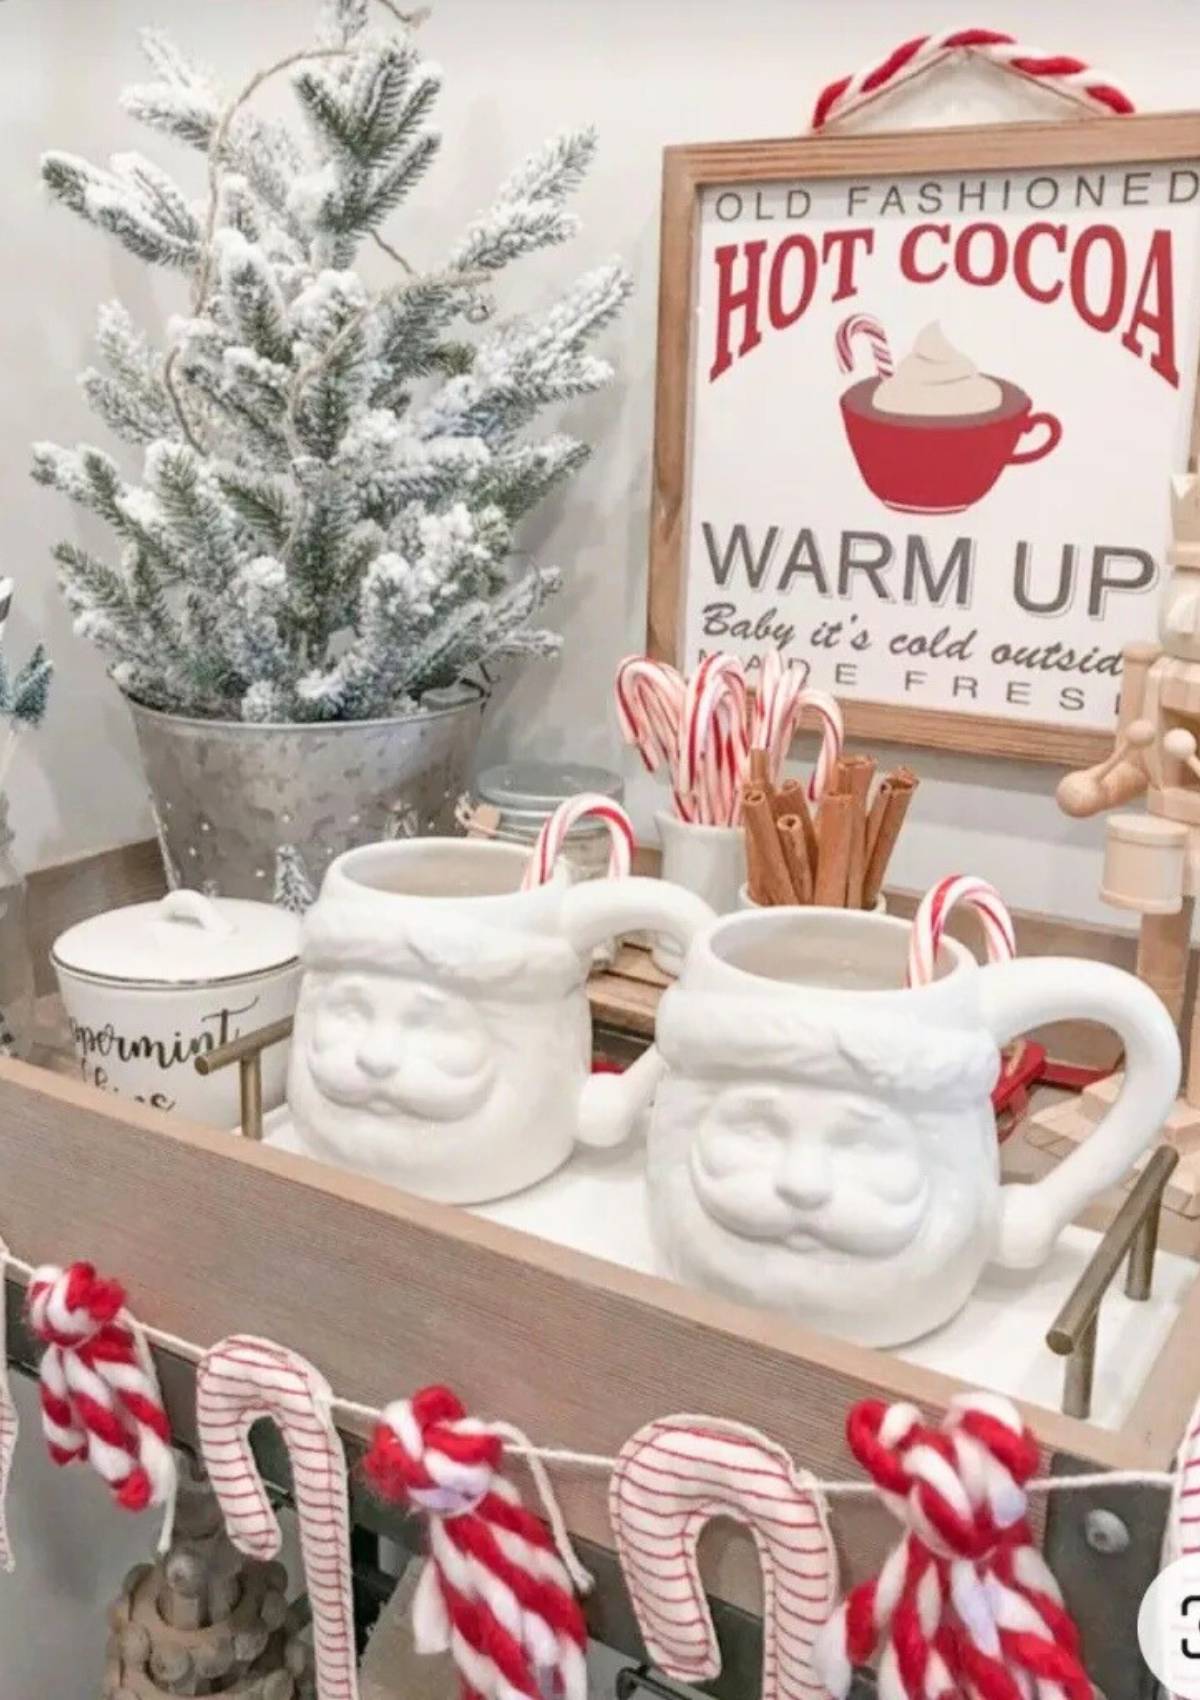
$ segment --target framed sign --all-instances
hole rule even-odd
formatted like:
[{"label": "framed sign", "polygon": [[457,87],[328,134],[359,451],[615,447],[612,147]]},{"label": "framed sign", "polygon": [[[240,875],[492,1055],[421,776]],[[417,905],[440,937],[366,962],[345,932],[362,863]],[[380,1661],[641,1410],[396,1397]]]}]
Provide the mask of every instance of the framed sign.
[{"label": "framed sign", "polygon": [[1154,635],[1168,523],[1169,476],[1194,457],[1200,326],[1200,113],[679,147],[665,152],[649,616],[650,652],[689,667],[714,647],[756,657],[770,644],[844,702],[851,731],[865,737],[1070,763],[1093,760],[1111,745],[1123,644]]}]

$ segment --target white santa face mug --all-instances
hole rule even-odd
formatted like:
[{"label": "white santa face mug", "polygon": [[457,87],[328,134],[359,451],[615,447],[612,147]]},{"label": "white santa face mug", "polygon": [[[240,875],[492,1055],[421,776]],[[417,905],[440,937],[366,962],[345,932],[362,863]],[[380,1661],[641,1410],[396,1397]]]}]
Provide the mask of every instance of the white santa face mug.
[{"label": "white santa face mug", "polygon": [[713,915],[700,899],[663,881],[629,878],[570,883],[560,865],[546,884],[521,890],[529,854],[520,847],[487,841],[428,839],[374,845],[345,853],[331,865],[301,934],[302,981],[291,1054],[288,1093],[296,1149],[441,1202],[478,1203],[521,1190],[553,1172],[577,1143],[604,1145],[620,1142],[649,1101],[662,1068],[652,1050],[623,1075],[591,1075],[591,1026],[585,984],[593,949],[613,936],[642,927],[666,932],[683,946]]},{"label": "white santa face mug", "polygon": [[[656,1040],[669,1072],[658,1088],[649,1140],[648,1183],[653,1230],[660,1254],[678,1278],[703,1289],[780,1311],[823,1331],[875,1346],[900,1345],[944,1323],[964,1305],[986,1262],[1033,1268],[1047,1257],[1060,1233],[1090,1199],[1125,1176],[1159,1132],[1179,1085],[1178,1035],[1158,998],[1143,983],[1109,965],[1044,957],[979,966],[963,945],[943,937],[931,984],[904,986],[911,930],[905,921],[841,910],[775,909],[726,917],[692,942],[679,984],[663,995]],[[1114,1029],[1125,1045],[1126,1067],[1122,1095],[1085,1143],[1035,1186],[1002,1185],[990,1092],[998,1075],[998,1045],[1034,1027],[1065,1018],[1091,1019]]]}]

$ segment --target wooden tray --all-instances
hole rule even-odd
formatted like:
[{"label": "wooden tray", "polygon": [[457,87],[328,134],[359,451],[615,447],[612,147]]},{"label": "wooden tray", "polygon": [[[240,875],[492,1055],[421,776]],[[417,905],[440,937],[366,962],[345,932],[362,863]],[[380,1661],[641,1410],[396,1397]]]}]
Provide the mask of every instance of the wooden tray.
[{"label": "wooden tray", "polygon": [[[641,1423],[676,1411],[708,1411],[758,1426],[789,1449],[799,1464],[825,1477],[852,1476],[841,1429],[848,1406],[865,1396],[913,1400],[935,1414],[964,1385],[955,1378],[890,1354],[848,1345],[774,1316],[685,1290],[667,1280],[451,1207],[435,1205],[296,1156],[181,1121],[32,1065],[0,1061],[0,1227],[16,1254],[29,1261],[87,1258],[126,1281],[135,1313],[185,1338],[209,1343],[234,1330],[273,1336],[312,1359],[342,1395],[377,1406],[433,1380],[451,1381],[472,1409],[515,1420],[540,1441],[595,1453],[615,1453]],[[1116,1429],[1072,1419],[1040,1403],[1023,1408],[1047,1455],[1097,1469],[1167,1468],[1199,1388],[1200,1289],[1193,1285],[1137,1397]],[[839,1503],[835,1520],[845,1574],[853,1582],[879,1562],[895,1531],[882,1507],[864,1499]],[[722,1525],[705,1545],[708,1574],[715,1593],[753,1609],[759,1597],[757,1566],[751,1544]],[[570,1527],[582,1538],[611,1548],[604,1478],[561,1469],[555,1473]],[[629,956],[617,976],[647,1001],[658,993],[645,960]],[[594,993],[598,1015],[613,1019],[611,976]],[[193,1419],[181,1400],[172,1417],[185,1438]]]}]

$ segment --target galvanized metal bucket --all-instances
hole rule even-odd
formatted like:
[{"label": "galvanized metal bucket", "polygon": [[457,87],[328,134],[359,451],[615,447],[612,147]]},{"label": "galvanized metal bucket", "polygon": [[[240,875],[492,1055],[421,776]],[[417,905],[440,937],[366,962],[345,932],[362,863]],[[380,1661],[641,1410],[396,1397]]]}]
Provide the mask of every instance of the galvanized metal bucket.
[{"label": "galvanized metal bucket", "polygon": [[308,724],[229,722],[187,718],[129,702],[153,802],[168,881],[216,895],[271,900],[283,868],[293,897],[298,886],[316,891],[330,861],[347,848],[384,839],[453,832],[456,800],[468,787],[485,704],[484,693],[463,687],[430,695],[419,712],[384,720]]}]

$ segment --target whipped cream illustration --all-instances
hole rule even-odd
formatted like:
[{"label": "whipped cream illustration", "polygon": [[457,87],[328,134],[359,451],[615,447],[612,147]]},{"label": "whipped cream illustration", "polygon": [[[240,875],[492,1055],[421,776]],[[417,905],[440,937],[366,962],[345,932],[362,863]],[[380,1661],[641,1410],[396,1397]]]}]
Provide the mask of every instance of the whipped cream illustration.
[{"label": "whipped cream illustration", "polygon": [[889,413],[930,416],[948,416],[984,413],[1001,406],[1003,394],[1001,385],[981,373],[972,361],[949,342],[936,321],[923,328],[915,340],[912,351],[900,361],[893,376],[880,381],[871,398],[874,408]]}]

